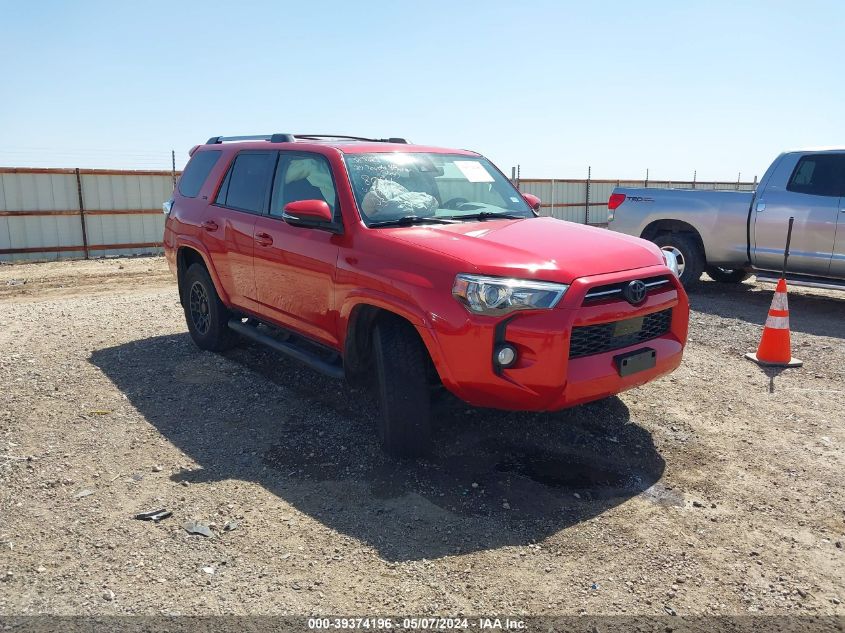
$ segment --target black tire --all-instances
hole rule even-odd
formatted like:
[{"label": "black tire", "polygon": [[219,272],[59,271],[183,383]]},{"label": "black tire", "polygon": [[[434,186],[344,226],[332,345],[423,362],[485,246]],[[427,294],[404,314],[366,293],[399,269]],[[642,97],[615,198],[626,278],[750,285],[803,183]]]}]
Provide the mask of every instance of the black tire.
[{"label": "black tire", "polygon": [[237,334],[227,326],[232,315],[217,295],[214,285],[205,267],[200,264],[192,264],[183,278],[183,304],[187,325],[192,339],[199,348],[210,351],[223,351],[230,348],[237,343]]},{"label": "black tire", "polygon": [[715,281],[722,283],[741,283],[750,277],[752,274],[742,269],[726,269],[714,266],[708,266],[705,270],[708,276]]},{"label": "black tire", "polygon": [[704,254],[695,237],[685,233],[664,233],[655,237],[652,241],[665,250],[673,250],[678,257],[679,266],[682,270],[679,278],[682,284],[688,288],[696,284],[699,280],[706,264]]},{"label": "black tire", "polygon": [[376,371],[378,397],[381,412],[379,429],[382,446],[386,453],[396,457],[415,457],[427,455],[431,449],[430,396],[427,374],[428,360],[427,350],[413,326],[397,317],[379,319],[373,333],[373,349]]}]

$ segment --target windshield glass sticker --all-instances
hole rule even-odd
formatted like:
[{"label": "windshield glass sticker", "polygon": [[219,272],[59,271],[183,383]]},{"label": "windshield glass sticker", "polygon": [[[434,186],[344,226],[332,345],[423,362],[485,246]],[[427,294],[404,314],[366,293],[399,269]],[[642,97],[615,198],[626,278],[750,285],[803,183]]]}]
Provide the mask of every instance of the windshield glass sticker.
[{"label": "windshield glass sticker", "polygon": [[455,166],[458,167],[468,181],[473,183],[490,182],[494,182],[494,178],[485,168],[481,163],[474,161],[454,161]]}]

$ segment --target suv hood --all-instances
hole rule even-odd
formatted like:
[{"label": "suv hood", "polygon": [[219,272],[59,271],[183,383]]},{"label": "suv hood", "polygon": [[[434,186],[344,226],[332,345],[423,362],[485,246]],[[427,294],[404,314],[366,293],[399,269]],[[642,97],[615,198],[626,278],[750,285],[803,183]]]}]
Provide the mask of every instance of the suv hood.
[{"label": "suv hood", "polygon": [[467,262],[464,272],[537,279],[568,283],[580,277],[627,270],[664,264],[659,248],[646,240],[593,227],[543,217],[517,220],[490,220],[452,224],[406,227],[388,229],[392,238]]}]

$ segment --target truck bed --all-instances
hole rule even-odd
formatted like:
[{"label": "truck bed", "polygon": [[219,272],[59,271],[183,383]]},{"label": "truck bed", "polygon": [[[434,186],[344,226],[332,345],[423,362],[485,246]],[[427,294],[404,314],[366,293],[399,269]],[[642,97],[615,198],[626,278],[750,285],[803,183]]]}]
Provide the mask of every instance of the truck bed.
[{"label": "truck bed", "polygon": [[642,236],[651,224],[660,220],[686,221],[696,228],[702,239],[708,263],[732,268],[747,262],[747,218],[754,193],[746,191],[722,191],[685,189],[623,188],[614,189],[614,194],[624,194],[626,199],[615,211],[613,221],[609,224],[610,229],[632,235]]}]

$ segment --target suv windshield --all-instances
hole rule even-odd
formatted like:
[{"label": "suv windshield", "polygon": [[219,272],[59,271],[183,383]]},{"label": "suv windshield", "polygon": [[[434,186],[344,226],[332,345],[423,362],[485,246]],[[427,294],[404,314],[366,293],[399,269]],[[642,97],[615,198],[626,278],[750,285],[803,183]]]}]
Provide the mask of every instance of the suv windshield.
[{"label": "suv windshield", "polygon": [[499,215],[512,218],[528,218],[535,217],[525,200],[509,181],[488,161],[482,157],[462,155],[429,153],[370,153],[366,154],[346,154],[345,160],[359,209],[367,226],[392,225],[394,220],[408,220],[413,218],[476,219],[494,218]]}]

